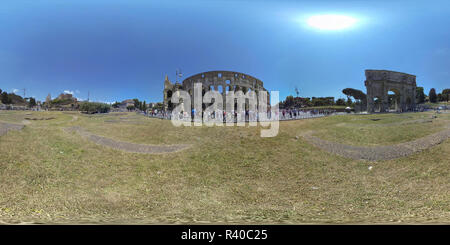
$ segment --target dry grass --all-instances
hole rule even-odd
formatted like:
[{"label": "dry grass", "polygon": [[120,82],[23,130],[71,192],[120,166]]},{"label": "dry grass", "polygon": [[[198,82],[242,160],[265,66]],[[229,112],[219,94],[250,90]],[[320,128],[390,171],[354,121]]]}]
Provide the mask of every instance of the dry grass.
[{"label": "dry grass", "polygon": [[[305,130],[316,130],[318,136],[331,140],[364,145],[392,144],[417,138],[440,130],[450,118],[450,114],[443,114],[425,127],[400,123],[405,121],[431,117],[431,113],[373,115],[365,116],[342,116],[296,121],[281,122],[279,136],[272,138],[259,138],[260,129],[255,127],[173,127],[170,121],[145,118],[134,114],[122,115],[79,116],[78,120],[72,121],[73,115],[56,112],[42,113],[33,112],[31,117],[56,117],[52,120],[33,121],[21,131],[11,131],[0,139],[0,222],[84,223],[321,223],[372,223],[399,222],[418,223],[450,221],[450,175],[449,171],[450,141],[408,157],[372,163],[352,160],[322,151],[295,136]],[[191,149],[181,152],[158,155],[127,153],[97,145],[74,133],[67,133],[62,129],[70,126],[80,126],[92,133],[118,140],[142,144],[192,144]],[[0,121],[21,122],[27,115],[23,112],[0,112]],[[104,123],[108,120],[124,120],[116,123]],[[357,124],[357,129],[352,129],[351,124]],[[382,117],[379,121],[367,120]]]}]

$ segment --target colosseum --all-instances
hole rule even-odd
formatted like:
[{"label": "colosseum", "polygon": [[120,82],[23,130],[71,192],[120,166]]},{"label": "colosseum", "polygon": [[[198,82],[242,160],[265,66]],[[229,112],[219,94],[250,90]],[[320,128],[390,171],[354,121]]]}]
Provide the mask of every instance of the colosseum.
[{"label": "colosseum", "polygon": [[[267,91],[263,86],[263,82],[255,77],[242,73],[230,71],[210,71],[197,74],[189,77],[183,80],[182,84],[178,83],[172,83],[167,76],[165,77],[164,88],[164,107],[166,111],[171,111],[174,107],[171,102],[172,94],[178,90],[183,90],[188,92],[191,96],[191,101],[193,101],[193,89],[195,83],[201,83],[203,89],[202,93],[203,95],[208,91],[212,90],[219,91],[225,100],[225,95],[229,91],[241,91],[245,93],[248,91],[254,91],[258,95],[258,91]],[[205,109],[208,104],[203,104],[203,109]],[[270,98],[268,94],[268,103],[270,102]],[[224,100],[223,105],[226,105]]]}]

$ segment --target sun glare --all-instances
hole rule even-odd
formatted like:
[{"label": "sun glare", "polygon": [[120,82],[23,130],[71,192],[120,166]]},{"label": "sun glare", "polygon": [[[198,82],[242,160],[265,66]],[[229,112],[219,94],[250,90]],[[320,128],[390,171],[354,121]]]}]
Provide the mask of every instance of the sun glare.
[{"label": "sun glare", "polygon": [[348,28],[354,25],[357,21],[356,19],[349,16],[341,15],[316,15],[309,18],[308,17],[307,23],[309,26],[322,30],[339,30]]}]

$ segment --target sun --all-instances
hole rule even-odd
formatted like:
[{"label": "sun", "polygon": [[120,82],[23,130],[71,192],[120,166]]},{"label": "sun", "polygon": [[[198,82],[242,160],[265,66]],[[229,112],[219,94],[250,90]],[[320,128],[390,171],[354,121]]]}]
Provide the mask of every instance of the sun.
[{"label": "sun", "polygon": [[355,18],[349,16],[341,15],[335,15],[330,14],[326,15],[318,15],[312,16],[307,20],[307,24],[312,27],[317,29],[324,30],[340,30],[349,28],[353,26],[357,21]]}]

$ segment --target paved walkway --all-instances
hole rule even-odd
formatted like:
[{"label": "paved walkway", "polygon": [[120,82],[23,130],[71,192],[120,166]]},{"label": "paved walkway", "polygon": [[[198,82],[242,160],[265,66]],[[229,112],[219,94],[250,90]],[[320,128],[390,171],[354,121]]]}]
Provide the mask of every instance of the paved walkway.
[{"label": "paved walkway", "polygon": [[80,127],[74,127],[64,128],[68,132],[76,132],[82,136],[97,144],[119,150],[135,153],[141,153],[152,154],[177,152],[185,149],[189,147],[189,145],[177,144],[179,145],[149,145],[130,143],[126,142],[118,141],[108,138],[90,133]]},{"label": "paved walkway", "polygon": [[368,147],[348,145],[324,140],[312,135],[314,131],[309,131],[302,134],[303,138],[308,142],[328,152],[352,159],[374,161],[396,159],[394,158],[404,157],[431,147],[441,143],[450,137],[450,127],[444,130],[412,141],[389,146],[382,146]]}]

